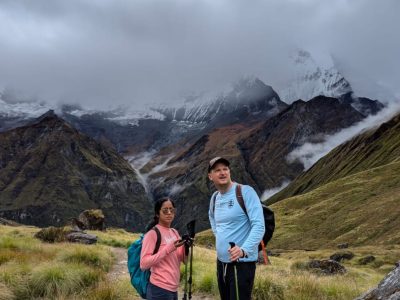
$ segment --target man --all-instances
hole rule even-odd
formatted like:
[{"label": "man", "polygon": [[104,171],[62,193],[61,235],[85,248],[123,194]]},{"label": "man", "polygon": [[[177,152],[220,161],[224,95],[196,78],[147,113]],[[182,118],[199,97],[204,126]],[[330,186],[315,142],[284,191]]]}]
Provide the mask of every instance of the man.
[{"label": "man", "polygon": [[[236,198],[236,189],[237,183],[231,181],[230,168],[230,164],[227,159],[220,157],[216,157],[209,162],[208,171],[208,177],[214,184],[217,190],[216,195],[213,195],[210,202],[209,217],[212,229],[216,239],[217,261],[217,269],[218,285],[221,299],[232,299],[242,300],[251,299],[251,295],[253,286],[256,266],[256,262],[258,257],[258,246],[263,237],[265,229],[264,223],[263,212],[260,200],[253,188],[247,185],[242,185],[241,188],[244,202],[247,212],[247,216],[242,208]],[[233,241],[234,245],[231,249],[230,243]],[[239,299],[237,299],[237,292],[239,295]]]}]

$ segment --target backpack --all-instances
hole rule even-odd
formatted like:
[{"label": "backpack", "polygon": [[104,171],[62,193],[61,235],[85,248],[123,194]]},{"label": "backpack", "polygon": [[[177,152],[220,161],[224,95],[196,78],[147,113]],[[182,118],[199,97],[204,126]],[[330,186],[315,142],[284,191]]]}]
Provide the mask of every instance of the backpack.
[{"label": "backpack", "polygon": [[[127,264],[130,276],[131,283],[138,293],[143,299],[146,299],[147,286],[149,281],[150,275],[150,270],[146,270],[142,271],[140,268],[140,258],[144,234],[141,234],[140,238],[132,243],[128,250],[128,257]],[[153,250],[153,255],[157,253],[159,249],[161,242],[161,233],[157,227],[154,227],[150,230],[155,230],[157,235],[157,239],[154,251]]]},{"label": "backpack", "polygon": [[[262,251],[265,252],[265,248],[267,244],[271,239],[272,238],[275,227],[275,223],[274,212],[269,208],[261,202],[262,207],[263,211],[265,230],[265,232],[262,240],[258,247],[258,251],[264,250]],[[244,202],[241,187],[240,183],[239,185],[238,183],[235,190],[236,194],[236,198],[241,207],[247,216],[247,211]],[[217,191],[213,194],[212,199],[212,207],[213,214],[215,211],[215,200],[218,193],[218,191]],[[264,257],[266,258],[266,253]]]}]

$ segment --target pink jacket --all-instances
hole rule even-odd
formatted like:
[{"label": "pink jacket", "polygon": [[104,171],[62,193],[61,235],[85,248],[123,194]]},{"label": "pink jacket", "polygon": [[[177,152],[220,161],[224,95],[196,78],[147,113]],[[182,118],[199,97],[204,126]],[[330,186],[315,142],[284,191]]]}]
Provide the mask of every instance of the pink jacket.
[{"label": "pink jacket", "polygon": [[180,263],[185,259],[184,250],[184,245],[175,250],[174,241],[181,239],[177,231],[171,228],[164,227],[158,224],[157,227],[160,231],[161,235],[161,242],[159,250],[156,254],[152,255],[156,244],[157,236],[155,231],[151,230],[144,236],[141,253],[140,266],[141,270],[150,269],[151,273],[150,282],[159,287],[167,290],[173,292],[177,291],[180,279]]}]

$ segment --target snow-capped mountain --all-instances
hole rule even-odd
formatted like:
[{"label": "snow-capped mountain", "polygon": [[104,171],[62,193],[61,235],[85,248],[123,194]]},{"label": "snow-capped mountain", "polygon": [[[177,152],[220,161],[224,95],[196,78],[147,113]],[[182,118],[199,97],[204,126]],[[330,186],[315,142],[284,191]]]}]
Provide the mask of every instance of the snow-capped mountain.
[{"label": "snow-capped mountain", "polygon": [[28,122],[42,115],[52,108],[52,107],[45,103],[41,103],[33,101],[22,101],[10,100],[4,92],[0,92],[0,132],[23,125]]},{"label": "snow-capped mountain", "polygon": [[40,103],[32,101],[28,102],[22,102],[24,101],[16,102],[9,102],[0,92],[0,116],[10,118],[14,118],[24,116],[27,118],[35,118],[43,114],[53,107],[45,103]]},{"label": "snow-capped mountain", "polygon": [[277,93],[269,86],[264,83],[259,79],[255,77],[244,77],[219,93],[204,93],[197,95],[192,95],[184,99],[183,103],[173,106],[163,106],[153,109],[165,115],[170,120],[206,125],[216,120],[223,115],[239,113],[243,118],[245,114],[254,116],[261,115],[267,118],[276,114],[283,109],[287,105],[281,101]]},{"label": "snow-capped mountain", "polygon": [[219,93],[210,93],[188,98],[179,105],[165,105],[153,106],[147,110],[135,111],[129,115],[130,109],[113,110],[108,112],[98,112],[84,113],[81,109],[74,107],[63,108],[63,117],[77,128],[90,136],[100,139],[107,139],[117,146],[120,151],[130,151],[135,153],[157,149],[177,142],[183,139],[189,140],[194,139],[218,127],[237,123],[248,124],[267,119],[283,110],[288,105],[281,101],[278,95],[271,87],[266,85],[260,80],[256,78],[245,78],[233,84],[231,88]]},{"label": "snow-capped mountain", "polygon": [[332,58],[323,66],[318,65],[309,52],[303,50],[299,50],[291,57],[293,70],[292,69],[293,76],[283,88],[278,90],[281,99],[287,103],[291,103],[300,99],[307,101],[315,97],[320,95],[337,98],[344,94],[353,92],[351,85],[337,69],[334,64]]},{"label": "snow-capped mountain", "polygon": [[267,117],[273,115],[280,111],[285,104],[281,102],[278,95],[271,87],[266,85],[260,80],[254,77],[246,77],[226,87],[222,91],[212,92],[206,92],[185,97],[180,101],[172,105],[168,103],[147,105],[143,107],[133,107],[127,105],[123,107],[112,107],[106,110],[90,109],[85,108],[78,105],[53,105],[46,103],[15,101],[9,103],[3,100],[1,93],[0,96],[0,117],[19,120],[36,118],[49,110],[55,110],[60,116],[67,115],[79,118],[90,115],[96,115],[120,125],[127,125],[138,126],[141,120],[145,120],[172,121],[178,123],[182,127],[190,127],[203,128],[212,120],[222,115],[233,113],[238,110],[250,114],[255,115],[265,112]]}]

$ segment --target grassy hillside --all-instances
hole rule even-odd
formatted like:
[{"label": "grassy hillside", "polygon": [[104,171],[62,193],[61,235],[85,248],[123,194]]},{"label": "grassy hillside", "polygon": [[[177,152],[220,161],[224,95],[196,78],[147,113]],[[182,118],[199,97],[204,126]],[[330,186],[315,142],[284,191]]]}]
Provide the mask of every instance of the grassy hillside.
[{"label": "grassy hillside", "polygon": [[280,201],[272,206],[276,214],[277,224],[276,231],[271,246],[286,249],[314,249],[324,247],[332,247],[339,243],[347,242],[351,245],[400,245],[400,160],[397,161],[336,180],[311,191],[305,194],[293,197]]}]

